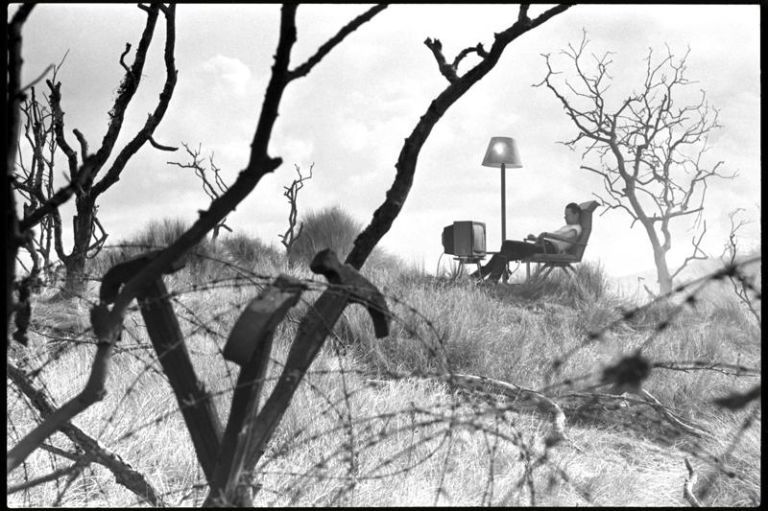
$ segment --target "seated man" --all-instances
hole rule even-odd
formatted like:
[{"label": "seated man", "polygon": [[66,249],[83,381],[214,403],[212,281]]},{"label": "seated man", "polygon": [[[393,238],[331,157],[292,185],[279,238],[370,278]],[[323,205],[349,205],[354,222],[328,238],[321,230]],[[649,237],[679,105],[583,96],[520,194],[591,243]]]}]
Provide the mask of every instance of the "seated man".
[{"label": "seated man", "polygon": [[[566,225],[552,232],[543,232],[536,236],[529,234],[525,239],[533,242],[510,240],[504,240],[499,254],[494,254],[487,264],[479,270],[481,279],[487,277],[494,282],[500,278],[506,267],[507,262],[513,260],[523,260],[537,253],[565,253],[581,235],[582,229],[580,223],[581,209],[577,203],[569,203],[565,208],[565,217]],[[477,271],[472,275],[477,277]]]}]

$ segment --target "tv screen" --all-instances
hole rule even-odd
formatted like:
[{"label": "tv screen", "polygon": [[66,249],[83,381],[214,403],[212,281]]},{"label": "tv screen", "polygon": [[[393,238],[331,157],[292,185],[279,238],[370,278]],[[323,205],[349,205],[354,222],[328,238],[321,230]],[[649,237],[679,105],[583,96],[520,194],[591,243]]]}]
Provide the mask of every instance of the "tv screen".
[{"label": "tv screen", "polygon": [[442,238],[442,242],[445,253],[461,257],[471,257],[484,256],[486,249],[486,237],[485,224],[481,222],[469,221],[456,221],[451,225],[447,226],[443,229]]}]

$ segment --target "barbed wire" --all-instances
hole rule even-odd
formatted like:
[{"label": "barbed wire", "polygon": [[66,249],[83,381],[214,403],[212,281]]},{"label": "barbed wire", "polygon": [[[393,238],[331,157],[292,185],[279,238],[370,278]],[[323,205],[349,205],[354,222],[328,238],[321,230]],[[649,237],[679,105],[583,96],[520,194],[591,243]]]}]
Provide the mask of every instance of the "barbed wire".
[{"label": "barbed wire", "polygon": [[[587,504],[596,504],[592,492],[557,463],[556,448],[585,452],[574,439],[540,432],[564,427],[551,415],[559,411],[571,427],[599,428],[601,424],[646,436],[655,429],[654,441],[691,455],[708,470],[705,478],[716,479],[720,475],[749,488],[755,481],[754,467],[732,466],[745,435],[760,423],[759,382],[746,392],[739,385],[721,386],[716,397],[702,398],[688,409],[679,409],[650,396],[643,387],[659,369],[682,375],[704,373],[739,379],[761,377],[760,368],[741,363],[706,359],[652,360],[647,354],[685,311],[696,312],[698,297],[711,282],[736,277],[758,302],[762,293],[741,268],[756,261],[753,257],[676,287],[670,295],[619,311],[619,318],[585,334],[552,359],[539,387],[529,389],[482,375],[463,375],[451,353],[452,333],[409,302],[409,297],[385,293],[393,326],[389,337],[397,345],[411,346],[409,363],[377,348],[389,340],[373,340],[362,311],[347,310],[336,325],[324,324],[330,337],[321,360],[309,369],[287,415],[249,478],[259,501],[266,505],[353,505],[381,481],[399,481],[403,477],[425,477],[418,471],[427,469],[433,477],[432,505],[462,501],[461,488],[453,488],[456,460],[478,462],[463,451],[483,448],[483,479],[474,491],[480,505],[522,503],[537,505],[562,481]],[[229,400],[236,389],[237,370],[222,359],[222,349],[239,310],[274,280],[274,275],[260,274],[228,259],[202,254],[212,270],[196,275],[171,275],[172,290],[159,299],[170,301],[182,326],[183,336],[199,370],[226,383],[207,393],[207,399]],[[151,416],[143,421],[122,421],[131,397],[146,392],[148,374],[165,378],[141,320],[139,306],[131,306],[124,320],[132,322],[117,345],[115,367],[132,359],[138,368],[130,378],[116,370],[115,376],[122,380],[120,392],[98,416],[93,440],[107,443],[111,451],[128,453],[141,435],[152,437],[152,430],[180,416],[181,407],[171,395],[161,407],[157,395],[151,397]],[[36,340],[16,362],[37,389],[56,403],[47,380],[58,362],[94,345],[90,326],[63,334],[33,313],[47,304],[37,301],[24,334]],[[72,489],[75,481],[89,473],[101,498],[112,504],[101,467],[75,443],[69,443],[80,457],[74,465],[62,466],[67,457],[47,449],[50,471],[43,473],[29,462],[8,481],[13,492],[23,492],[23,505],[32,502],[31,488],[55,483],[54,504],[63,504],[65,497],[93,499],[89,492]],[[566,364],[595,344],[622,343],[621,338],[609,339],[607,333],[683,292],[689,294],[665,309],[664,317],[617,360],[601,366],[585,367],[575,375],[564,375]],[[296,331],[296,315],[309,310],[316,294],[328,290],[343,297],[355,289],[313,278],[298,278],[306,291],[290,316],[278,328],[268,374],[264,379],[265,392],[274,386],[284,366],[283,354]],[[369,413],[360,403],[397,385],[432,385],[432,393],[414,394],[432,403],[382,404]],[[163,503],[177,497],[179,506],[208,489],[195,458],[190,461],[197,473],[184,486],[156,492]],[[702,412],[703,402],[711,416],[734,423],[727,435],[714,435],[685,415]],[[12,384],[16,397],[8,403],[10,411],[19,400],[26,405],[21,417],[34,423],[44,419],[29,395]],[[446,289],[485,291],[460,281],[440,282],[438,277],[432,281]],[[8,422],[12,438],[18,440],[26,426],[9,413]],[[698,497],[704,502],[714,490],[708,484]],[[97,303],[87,296],[75,298],[89,308]],[[544,413],[539,406],[544,398],[555,407]],[[550,481],[543,490],[539,485],[545,472]],[[61,349],[46,349],[47,343],[61,343]],[[98,276],[83,275],[87,279],[100,283]],[[135,495],[131,506],[144,502]],[[327,490],[318,490],[320,483],[330,484]],[[472,338],[467,341],[481,344],[484,339]],[[599,391],[610,386],[614,394]]]}]

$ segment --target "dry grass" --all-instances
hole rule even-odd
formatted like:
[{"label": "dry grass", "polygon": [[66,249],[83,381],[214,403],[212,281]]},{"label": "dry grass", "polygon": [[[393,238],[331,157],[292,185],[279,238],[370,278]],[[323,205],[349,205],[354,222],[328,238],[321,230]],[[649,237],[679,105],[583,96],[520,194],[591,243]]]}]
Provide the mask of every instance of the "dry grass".
[{"label": "dry grass", "polygon": [[[705,504],[721,506],[757,505],[760,501],[760,403],[733,413],[715,406],[711,399],[749,388],[761,380],[709,370],[654,369],[642,386],[681,416],[709,430],[713,436],[700,439],[679,432],[650,407],[630,398],[589,401],[574,395],[599,383],[604,370],[642,346],[644,356],[655,363],[692,361],[761,367],[760,327],[724,292],[676,314],[671,306],[656,306],[620,322],[632,300],[612,293],[600,268],[582,265],[576,283],[557,277],[540,290],[521,285],[478,285],[470,279],[451,280],[431,277],[411,268],[394,274],[391,267],[372,265],[363,272],[384,290],[394,315],[391,336],[377,340],[363,306],[348,307],[293,400],[253,478],[263,488],[256,496],[256,505],[330,505],[363,506],[427,505],[686,506],[682,496],[686,457],[693,462],[701,481],[697,487]],[[167,381],[159,371],[138,310],[130,313],[103,399],[73,422],[146,476],[169,505],[199,506],[206,495],[204,478]],[[241,308],[257,294],[266,277],[282,270],[305,280],[315,276],[266,257],[255,258],[241,239],[229,249],[250,261],[242,271],[212,269],[203,275],[185,270],[166,278],[197,372],[215,397],[222,421],[226,420],[237,367],[221,359],[220,350]],[[88,301],[47,303],[43,294],[34,305],[29,348],[22,353],[27,368],[43,367],[36,379],[59,405],[82,389],[94,350],[88,319]],[[67,477],[9,495],[8,504],[13,507],[64,506],[135,506],[137,497],[118,485],[108,471],[94,464],[67,486]],[[567,440],[550,447],[551,417],[523,403],[493,393],[471,392],[425,376],[446,370],[490,377],[533,389],[546,388],[567,414]],[[325,285],[315,280],[302,302],[278,329],[266,392],[273,386],[302,313]],[[9,385],[8,398],[9,447],[35,424],[37,417]],[[9,486],[47,474],[69,462],[41,449],[9,477]],[[50,442],[63,449],[72,449],[67,439],[57,433]],[[655,327],[674,314],[674,322],[661,332]],[[756,414],[750,427],[738,432],[751,413]],[[235,275],[250,275],[250,281],[231,281]]]}]

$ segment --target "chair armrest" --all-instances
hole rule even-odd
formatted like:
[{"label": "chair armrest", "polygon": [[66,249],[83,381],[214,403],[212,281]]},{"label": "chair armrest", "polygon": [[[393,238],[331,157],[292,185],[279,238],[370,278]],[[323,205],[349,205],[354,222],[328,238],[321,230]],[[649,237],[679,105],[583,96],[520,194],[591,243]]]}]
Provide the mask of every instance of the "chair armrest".
[{"label": "chair armrest", "polygon": [[547,262],[556,263],[572,263],[579,262],[579,259],[574,256],[570,254],[563,254],[560,253],[556,254],[535,254],[524,260],[524,262],[529,262],[543,263]]}]

